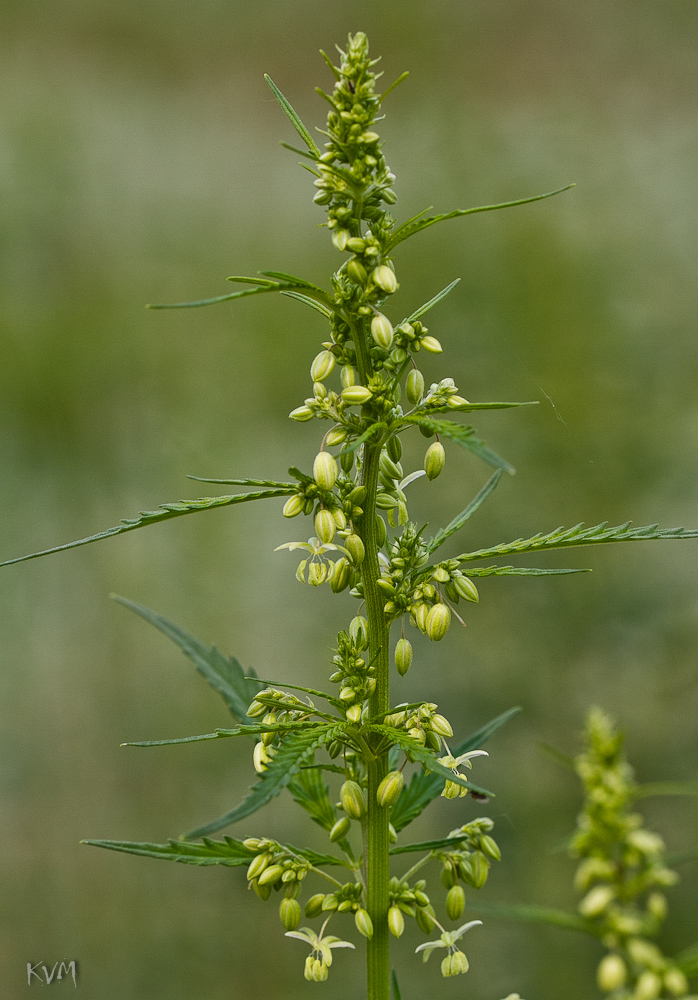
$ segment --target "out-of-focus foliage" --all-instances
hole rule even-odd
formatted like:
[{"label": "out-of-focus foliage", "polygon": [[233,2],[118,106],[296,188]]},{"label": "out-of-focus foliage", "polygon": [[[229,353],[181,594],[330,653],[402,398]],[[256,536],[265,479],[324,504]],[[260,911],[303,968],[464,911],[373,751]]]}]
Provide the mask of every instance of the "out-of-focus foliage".
[{"label": "out-of-focus foliage", "polygon": [[[577,189],[548,202],[446,224],[401,251],[406,316],[456,276],[463,280],[428,320],[460,369],[452,374],[468,398],[541,399],[541,406],[479,415],[478,429],[521,470],[443,550],[443,557],[580,520],[697,525],[696,159],[696,23],[690,4],[469,2],[221,3],[9,2],[2,11],[0,130],[0,438],[3,510],[0,557],[7,558],[100,530],[128,512],[197,493],[183,476],[286,476],[282,455],[315,445],[286,415],[304,393],[308,373],[289,369],[290,344],[311,357],[322,319],[288,301],[241,302],[200,312],[146,313],[141,304],[224,294],[227,274],[266,265],[322,278],[328,255],[309,181],[278,141],[296,139],[262,79],[269,71],[307,123],[323,123],[325,104],[307,96],[328,74],[316,51],[358,29],[367,30],[391,80],[408,67],[413,76],[392,95],[384,132],[396,174],[399,217],[522,197],[576,180]],[[324,675],[340,609],[328,594],[323,628],[316,619],[318,597],[289,580],[285,561],[271,552],[285,537],[280,501],[213,512],[5,571],[0,581],[3,663],[0,684],[0,792],[3,798],[0,993],[19,996],[29,962],[77,959],[89,995],[128,1000],[274,995],[285,976],[258,948],[268,915],[227,870],[155,865],[79,846],[79,839],[109,836],[158,842],[232,806],[250,782],[248,753],[224,740],[139,754],[118,743],[225,726],[226,713],[169,643],[106,599],[113,589],[162,612],[265,676],[314,684]],[[577,810],[574,789],[536,749],[542,739],[572,753],[586,705],[603,704],[629,732],[628,752],[646,781],[696,778],[698,575],[692,543],[581,550],[593,575],[502,581],[468,615],[468,629],[442,650],[428,689],[466,732],[517,702],[525,709],[498,739],[481,781],[498,790],[496,820],[506,860],[491,881],[492,897],[574,907],[564,853],[540,857],[540,845],[563,839]],[[594,952],[580,936],[493,924],[470,944],[472,995],[583,999],[594,995]],[[448,524],[487,479],[473,457],[454,454],[439,480],[440,513],[430,530]],[[673,954],[696,940],[696,864],[683,866],[661,947]],[[647,803],[647,821],[679,850],[695,846],[695,800],[661,799]],[[461,823],[475,815],[467,799],[443,803],[414,833],[427,841],[456,809]],[[294,842],[293,816],[278,799],[269,812],[278,840]],[[417,658],[403,684],[406,701],[423,696]],[[413,978],[402,982],[404,999],[424,986],[428,971],[414,958]],[[430,485],[423,479],[411,487],[415,515]],[[326,996],[348,996],[352,986],[329,982]],[[443,375],[435,356],[427,376]],[[256,833],[243,823],[233,837]]]}]

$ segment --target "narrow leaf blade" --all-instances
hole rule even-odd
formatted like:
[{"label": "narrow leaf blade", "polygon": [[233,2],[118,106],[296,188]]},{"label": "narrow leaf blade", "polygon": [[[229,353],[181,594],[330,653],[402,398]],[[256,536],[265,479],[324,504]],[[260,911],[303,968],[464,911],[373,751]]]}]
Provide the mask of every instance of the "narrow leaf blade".
[{"label": "narrow leaf blade", "polygon": [[411,323],[419,319],[449,294],[459,283],[461,279],[457,278],[433,297],[412,313],[405,321]]},{"label": "narrow leaf blade", "polygon": [[268,74],[265,74],[265,79],[282,109],[285,113],[300,136],[316,159],[320,158],[320,151],[311,136],[309,132],[291,105],[280,90],[274,83]]}]

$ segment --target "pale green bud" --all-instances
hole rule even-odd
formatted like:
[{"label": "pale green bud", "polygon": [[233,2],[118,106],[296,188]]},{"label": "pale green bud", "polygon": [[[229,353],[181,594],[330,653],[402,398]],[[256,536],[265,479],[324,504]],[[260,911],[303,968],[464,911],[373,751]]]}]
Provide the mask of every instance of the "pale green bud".
[{"label": "pale green bud", "polygon": [[293,409],[289,414],[290,418],[300,422],[308,421],[313,418],[313,411],[308,406],[304,405]]},{"label": "pale green bud", "polygon": [[618,954],[608,954],[602,960],[597,969],[597,983],[601,992],[610,993],[620,988],[625,984],[627,977],[627,969],[623,960]]},{"label": "pale green bud", "polygon": [[260,885],[258,880],[253,880],[251,884],[257,896],[263,900],[268,900],[272,891],[272,884],[266,884]]},{"label": "pale green bud", "polygon": [[305,917],[311,919],[322,912],[322,907],[325,897],[325,893],[319,893],[310,897],[307,901],[305,907]]},{"label": "pale green bud", "polygon": [[479,594],[477,588],[470,578],[462,575],[453,577],[453,583],[456,590],[460,597],[472,602],[479,602]]},{"label": "pale green bud", "polygon": [[358,378],[358,372],[352,365],[344,365],[340,372],[340,382],[343,389],[356,385]]},{"label": "pale green bud", "polygon": [[442,353],[442,347],[439,341],[435,338],[431,336],[426,336],[420,339],[421,347],[428,352],[436,354]]},{"label": "pale green bud", "polygon": [[324,896],[322,907],[322,912],[334,912],[338,907],[339,903],[336,894],[332,893]]},{"label": "pale green bud", "polygon": [[335,484],[338,476],[338,469],[337,464],[333,456],[325,451],[321,451],[316,456],[313,465],[313,477],[318,486],[322,489],[327,490],[331,490]]},{"label": "pale green bud", "polygon": [[390,457],[384,450],[380,457],[379,466],[380,464],[380,470],[388,479],[398,481],[403,478],[404,473],[401,467],[394,461]]},{"label": "pale green bud", "polygon": [[385,350],[389,350],[392,345],[393,339],[393,327],[387,317],[380,313],[376,313],[371,322],[371,333],[374,340],[378,345]]},{"label": "pale green bud", "polygon": [[627,945],[628,952],[635,963],[641,966],[646,966],[658,968],[663,964],[663,958],[662,953],[658,946],[647,940],[639,937],[628,940]]},{"label": "pale green bud", "polygon": [[461,885],[457,884],[449,889],[446,899],[446,911],[448,916],[452,921],[456,921],[462,916],[465,905],[465,894]]},{"label": "pale green bud", "polygon": [[368,621],[362,616],[356,616],[351,621],[349,627],[349,633],[355,645],[362,650],[368,648]]},{"label": "pale green bud", "polygon": [[353,532],[347,536],[344,546],[350,554],[354,565],[358,566],[362,564],[365,557],[365,546],[360,536]]},{"label": "pale green bud", "polygon": [[401,937],[401,936],[404,931],[405,924],[403,914],[399,907],[394,904],[390,906],[388,913],[388,926],[391,933],[397,938]]},{"label": "pale green bud", "polygon": [[336,229],[332,236],[332,241],[336,248],[341,251],[345,250],[351,234],[347,230],[341,229]]},{"label": "pale green bud", "polygon": [[316,514],[314,520],[315,532],[319,541],[325,545],[331,542],[336,530],[336,524],[334,518],[329,510],[322,508]]},{"label": "pale green bud", "polygon": [[383,547],[387,539],[387,528],[385,522],[380,514],[376,514],[376,537],[377,545],[379,549]]},{"label": "pale green bud", "polygon": [[267,707],[253,699],[246,713],[249,718],[256,718],[266,714]]},{"label": "pale green bud", "polygon": [[411,664],[413,656],[413,651],[411,643],[406,638],[402,638],[396,643],[395,656],[395,664],[398,672],[402,677],[406,674]]},{"label": "pale green bud", "polygon": [[308,568],[308,582],[310,586],[320,586],[325,580],[327,576],[327,566],[325,563],[311,562]]},{"label": "pale green bud", "polygon": [[258,882],[259,886],[268,885],[266,884],[272,885],[280,879],[284,872],[284,868],[278,864],[272,864],[265,868],[265,869],[259,877]]},{"label": "pale green bud", "polygon": [[343,557],[334,562],[334,568],[330,582],[330,586],[333,593],[339,593],[345,589],[349,585],[351,571],[349,561]]},{"label": "pale green bud", "polygon": [[340,799],[342,806],[349,817],[356,820],[361,819],[367,809],[363,792],[359,784],[355,781],[351,780],[346,780],[340,788]]},{"label": "pale green bud", "polygon": [[613,888],[607,884],[593,887],[590,891],[581,901],[578,908],[580,913],[587,918],[593,918],[602,914],[614,898],[615,893]]},{"label": "pale green bud", "polygon": [[261,742],[256,743],[253,753],[253,761],[254,767],[257,773],[261,773],[266,770],[266,766],[270,761],[270,757],[264,743],[260,741]]},{"label": "pale green bud", "polygon": [[347,433],[346,429],[342,427],[335,427],[328,432],[325,438],[325,443],[327,447],[333,447],[342,443],[346,439]]},{"label": "pale green bud", "polygon": [[404,778],[401,771],[390,771],[382,780],[379,784],[376,794],[378,805],[384,808],[393,805],[398,798],[402,790],[404,782]]},{"label": "pale green bud", "polygon": [[366,247],[365,240],[360,237],[352,237],[348,240],[347,247],[351,252],[358,254],[363,253]]},{"label": "pale green bud", "polygon": [[302,914],[300,905],[296,899],[288,898],[283,898],[280,904],[279,913],[282,924],[287,931],[293,931],[299,926]]},{"label": "pale green bud", "polygon": [[501,860],[501,851],[495,840],[490,835],[483,835],[480,837],[479,844],[480,849],[487,857],[497,861]]},{"label": "pale green bud", "polygon": [[448,404],[453,408],[470,405],[468,400],[463,397],[459,395],[451,395],[448,400]]},{"label": "pale green bud", "polygon": [[346,899],[339,903],[338,912],[344,913],[352,910],[354,905],[353,901],[349,899]]},{"label": "pale green bud", "polygon": [[324,384],[321,382],[313,382],[313,392],[315,400],[323,400],[327,397],[328,391]]},{"label": "pale green bud", "polygon": [[389,823],[388,826],[389,842],[395,844],[393,843],[397,843],[398,838],[397,833],[392,823]]},{"label": "pale green bud", "polygon": [[429,610],[426,621],[426,635],[433,641],[440,641],[446,634],[450,626],[451,620],[451,612],[447,605],[441,603],[437,603]]},{"label": "pale green bud", "polygon": [[453,737],[453,731],[451,726],[447,719],[441,715],[437,714],[432,716],[430,723],[431,728],[434,733],[445,738],[449,738]]},{"label": "pale green bud", "polygon": [[394,271],[387,265],[383,264],[375,268],[371,276],[373,283],[390,295],[395,292],[399,286]]},{"label": "pale green bud", "polygon": [[365,387],[360,385],[354,385],[343,390],[341,394],[342,399],[349,405],[361,405],[369,401],[372,397],[372,391]]},{"label": "pale green bud", "polygon": [[652,892],[647,900],[647,910],[656,920],[661,921],[665,919],[667,912],[667,899],[662,893]]},{"label": "pale green bud", "polygon": [[310,370],[311,379],[315,382],[322,382],[331,372],[335,365],[335,357],[333,353],[327,350],[322,350],[315,358],[312,363]]},{"label": "pale green bud", "polygon": [[479,852],[475,852],[469,860],[469,867],[472,874],[472,881],[475,888],[480,889],[485,885],[489,872],[489,867],[486,859],[483,854]]},{"label": "pale green bud", "polygon": [[262,841],[258,838],[247,838],[241,842],[247,849],[256,851],[261,847]]},{"label": "pale green bud", "polygon": [[289,498],[284,505],[283,510],[283,515],[288,518],[292,518],[302,513],[305,503],[304,499],[298,495],[294,495]]},{"label": "pale green bud", "polygon": [[450,575],[448,571],[442,566],[438,566],[435,570],[433,574],[433,579],[440,583],[447,583],[450,579]]},{"label": "pale green bud", "polygon": [[365,937],[369,939],[373,936],[373,926],[371,918],[367,911],[360,907],[355,914],[355,924],[358,931]]},{"label": "pale green bud", "polygon": [[351,706],[346,712],[346,717],[348,721],[354,723],[358,723],[361,718],[362,710],[361,705],[357,703],[357,704]]},{"label": "pale green bud", "polygon": [[417,909],[416,917],[416,921],[419,928],[424,934],[431,934],[432,931],[435,925],[434,919],[435,913],[431,904]]},{"label": "pale green bud", "polygon": [[637,982],[633,995],[633,1000],[656,1000],[660,995],[662,988],[662,980],[658,974],[649,970],[645,970],[640,976]]},{"label": "pale green bud", "polygon": [[424,468],[429,479],[433,480],[442,472],[445,462],[445,451],[442,444],[437,441],[430,445],[426,452],[424,462]]},{"label": "pale green bud", "polygon": [[247,879],[251,881],[252,880],[259,877],[267,866],[269,865],[272,855],[265,853],[256,856],[248,867],[247,874]]},{"label": "pale green bud", "polygon": [[347,265],[347,274],[354,283],[360,285],[365,285],[367,278],[367,271],[361,262],[356,259],[351,259]]},{"label": "pale green bud", "polygon": [[416,605],[414,612],[415,621],[419,629],[424,633],[426,632],[426,626],[429,610],[429,606],[423,602]]},{"label": "pale green bud", "polygon": [[349,832],[351,825],[351,821],[348,816],[346,816],[336,821],[329,833],[329,838],[331,842],[335,842],[344,838]]},{"label": "pale green bud", "polygon": [[664,984],[667,990],[675,996],[683,996],[688,993],[689,985],[686,976],[680,969],[673,967],[668,970],[664,975]]},{"label": "pale green bud", "polygon": [[394,191],[390,188],[383,189],[382,196],[383,200],[388,204],[392,205],[396,203],[397,199],[397,196]]}]

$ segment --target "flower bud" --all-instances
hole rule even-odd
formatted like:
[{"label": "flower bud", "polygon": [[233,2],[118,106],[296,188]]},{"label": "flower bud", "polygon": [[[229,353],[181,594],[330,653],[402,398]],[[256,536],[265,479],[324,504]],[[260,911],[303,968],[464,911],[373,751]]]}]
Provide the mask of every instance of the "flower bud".
[{"label": "flower bud", "polygon": [[349,634],[357,648],[361,650],[368,648],[368,621],[362,616],[356,616],[351,621],[349,627]]},{"label": "flower bud", "polygon": [[363,542],[358,534],[352,532],[347,537],[344,544],[352,559],[353,564],[357,566],[361,565],[365,557],[365,547]]},{"label": "flower bud", "polygon": [[480,837],[479,842],[480,850],[489,858],[497,861],[501,860],[501,852],[495,840],[490,836],[485,834]]},{"label": "flower bud", "polygon": [[392,460],[386,451],[382,451],[379,462],[380,470],[389,480],[400,481],[403,477],[404,473],[401,467]]},{"label": "flower bud", "polygon": [[350,830],[351,825],[351,821],[348,816],[346,816],[336,821],[329,833],[329,838],[331,842],[335,842],[344,838]]},{"label": "flower bud", "polygon": [[447,605],[441,603],[433,605],[428,613],[426,621],[426,635],[433,641],[440,641],[446,634],[450,626],[451,620],[451,612]]},{"label": "flower bud", "polygon": [[382,193],[382,198],[386,203],[391,205],[395,204],[397,200],[397,196],[394,191],[390,188],[385,188]]},{"label": "flower bud", "polygon": [[414,611],[415,622],[416,622],[418,628],[424,633],[426,632],[426,625],[428,614],[430,609],[426,603],[421,602],[415,606]]},{"label": "flower bud", "polygon": [[340,382],[343,389],[356,385],[358,378],[358,372],[352,365],[344,365],[340,372]]},{"label": "flower bud", "polygon": [[253,761],[254,767],[257,773],[261,773],[266,770],[266,766],[269,762],[269,755],[266,749],[264,742],[261,741],[256,743],[253,753]]},{"label": "flower bud", "polygon": [[667,990],[675,996],[683,996],[688,993],[689,985],[686,976],[680,969],[673,967],[668,970],[664,975],[664,984]]},{"label": "flower bud", "polygon": [[284,505],[283,510],[283,515],[289,519],[298,515],[304,510],[305,502],[303,498],[296,494],[288,499]]},{"label": "flower bud", "polygon": [[467,576],[460,575],[453,577],[453,583],[456,590],[460,597],[472,602],[479,602],[479,594],[475,585]]},{"label": "flower bud", "polygon": [[445,462],[445,451],[442,444],[437,441],[430,445],[425,455],[424,466],[427,476],[429,480],[433,480],[442,472]]},{"label": "flower bud", "polygon": [[384,808],[393,805],[398,798],[403,787],[404,782],[404,778],[401,771],[391,771],[383,778],[378,787],[376,794],[378,805]]},{"label": "flower bud", "polygon": [[334,567],[330,581],[330,587],[333,593],[339,593],[344,590],[348,586],[350,579],[350,566],[348,560],[343,557],[334,562]]},{"label": "flower bud", "polygon": [[393,327],[389,320],[381,313],[376,313],[371,322],[371,333],[374,340],[380,347],[387,351],[392,346],[393,338]]},{"label": "flower bud", "polygon": [[352,405],[361,405],[367,402],[372,398],[372,391],[361,385],[355,385],[346,388],[342,391],[341,396],[345,403]]},{"label": "flower bud", "polygon": [[395,273],[388,265],[383,264],[375,268],[371,276],[373,283],[390,295],[397,290],[398,284]]},{"label": "flower bud", "polygon": [[421,347],[428,352],[436,354],[442,353],[442,347],[439,341],[435,338],[431,336],[426,336],[420,339]]},{"label": "flower bud", "polygon": [[446,911],[449,918],[453,921],[458,920],[463,914],[465,903],[465,894],[461,885],[457,884],[449,889],[446,899]]},{"label": "flower bud", "polygon": [[413,405],[418,404],[422,399],[424,391],[424,378],[421,372],[415,368],[410,371],[407,377],[406,384],[406,396],[408,401]]},{"label": "flower bud", "polygon": [[354,723],[358,723],[361,718],[362,710],[361,705],[357,703],[353,705],[347,710],[345,714],[348,721]]},{"label": "flower bud", "polygon": [[343,510],[339,507],[335,507],[330,511],[335,522],[337,529],[341,531],[346,528],[347,520]]},{"label": "flower bud", "polygon": [[474,887],[478,889],[482,888],[486,883],[489,872],[489,866],[483,854],[479,852],[475,852],[469,860],[469,866],[472,873],[472,879]]},{"label": "flower bud", "polygon": [[305,917],[311,919],[318,915],[322,910],[322,905],[325,898],[325,893],[319,893],[310,897],[306,903],[305,908]]},{"label": "flower bud", "polygon": [[290,898],[285,898],[280,901],[279,913],[282,924],[287,931],[293,931],[299,926],[302,914],[300,905],[296,899]]},{"label": "flower bud", "polygon": [[427,934],[431,933],[435,925],[433,917],[434,913],[433,907],[429,904],[428,906],[417,908],[416,921],[419,928],[423,933]]},{"label": "flower bud", "polygon": [[347,263],[347,274],[354,283],[358,285],[365,285],[367,278],[367,273],[365,268],[361,262],[358,259],[354,258]]},{"label": "flower bud", "polygon": [[388,913],[388,925],[391,933],[398,939],[404,931],[404,925],[405,927],[403,912],[394,904],[390,906]]},{"label": "flower bud", "polygon": [[380,514],[376,514],[376,537],[377,545],[379,549],[385,545],[387,538],[387,529],[385,522]]},{"label": "flower bud", "polygon": [[265,868],[265,869],[259,877],[258,882],[259,886],[268,885],[266,884],[272,885],[280,879],[284,872],[284,868],[278,864],[272,864]]},{"label": "flower bud", "polygon": [[402,638],[396,643],[395,654],[395,664],[398,672],[402,677],[406,674],[411,664],[413,656],[413,651],[411,643],[406,638]]},{"label": "flower bud", "polygon": [[313,411],[308,406],[304,405],[293,409],[289,414],[290,418],[300,422],[308,421],[313,418]]},{"label": "flower bud", "polygon": [[453,737],[453,731],[451,726],[447,719],[443,716],[438,714],[431,716],[430,725],[433,732],[442,737],[447,738]]},{"label": "flower bud", "polygon": [[364,239],[360,237],[352,237],[348,240],[347,247],[352,253],[360,254],[364,252],[366,247],[366,243]]},{"label": "flower bud", "polygon": [[338,470],[336,462],[333,456],[325,451],[321,451],[316,456],[313,465],[313,477],[318,486],[322,489],[327,490],[331,490],[335,484],[338,476]]},{"label": "flower bud", "polygon": [[615,896],[614,889],[609,885],[598,885],[591,889],[589,893],[583,898],[578,907],[579,911],[584,917],[593,918],[601,915],[611,902]]},{"label": "flower bud", "polygon": [[347,433],[346,429],[342,427],[333,427],[327,434],[325,438],[325,443],[327,447],[333,447],[342,443],[346,440]]},{"label": "flower bud", "polygon": [[360,907],[355,914],[355,924],[358,931],[365,937],[369,939],[373,936],[373,926],[371,918],[367,911]]},{"label": "flower bud", "polygon": [[660,995],[662,987],[662,981],[658,974],[649,970],[645,970],[640,976],[637,982],[633,996],[633,1000],[656,1000]]},{"label": "flower bud", "polygon": [[260,885],[258,880],[253,880],[251,884],[256,894],[260,899],[265,900],[269,899],[272,891],[272,884],[266,884]]},{"label": "flower bud", "polygon": [[393,844],[397,842],[398,838],[397,833],[392,823],[388,823],[388,828],[389,842]]},{"label": "flower bud", "polygon": [[597,969],[597,983],[601,991],[605,993],[610,993],[620,988],[625,984],[627,976],[627,970],[623,959],[617,954],[608,954],[602,960]]},{"label": "flower bud", "polygon": [[271,855],[267,853],[263,853],[256,856],[248,867],[247,874],[247,879],[250,881],[260,876],[264,870],[269,864],[271,860]]},{"label": "flower bud", "polygon": [[333,912],[338,909],[339,902],[335,893],[330,894],[326,895],[325,894],[322,905],[322,912]]},{"label": "flower bud", "polygon": [[366,806],[364,795],[360,786],[356,781],[348,780],[342,784],[340,791],[340,801],[348,817],[356,820],[361,819],[365,812]]},{"label": "flower bud", "polygon": [[310,370],[311,379],[315,382],[321,382],[330,374],[334,367],[335,363],[335,357],[333,353],[327,350],[322,350],[315,358],[312,363]]},{"label": "flower bud", "polygon": [[468,400],[463,397],[459,395],[453,395],[448,398],[448,403],[450,407],[455,408],[470,405]]},{"label": "flower bud", "polygon": [[319,541],[325,545],[331,542],[336,530],[336,524],[334,519],[329,510],[322,508],[316,514],[314,520],[315,532]]},{"label": "flower bud", "polygon": [[336,229],[332,236],[332,241],[336,248],[341,251],[345,250],[350,236],[349,231],[342,229]]}]

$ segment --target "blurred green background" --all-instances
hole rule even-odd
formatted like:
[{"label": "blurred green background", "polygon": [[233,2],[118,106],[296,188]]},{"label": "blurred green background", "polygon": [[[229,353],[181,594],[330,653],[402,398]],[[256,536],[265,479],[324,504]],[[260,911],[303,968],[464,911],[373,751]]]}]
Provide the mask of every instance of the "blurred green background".
[{"label": "blurred green background", "polygon": [[[398,217],[526,196],[576,181],[577,189],[544,203],[447,223],[400,247],[395,315],[409,311],[458,275],[463,282],[429,319],[446,351],[423,364],[428,381],[451,374],[469,399],[540,399],[540,407],[478,416],[477,429],[517,466],[450,553],[585,520],[698,526],[697,127],[698,28],[694,6],[683,2],[510,0],[275,2],[148,0],[5,0],[0,41],[0,153],[2,558],[96,532],[163,501],[199,495],[185,475],[283,477],[290,462],[309,468],[318,430],[286,419],[308,391],[308,366],[324,333],[321,318],[289,300],[265,298],[198,311],[148,313],[142,303],[221,294],[228,274],[275,267],[325,283],[340,257],[329,245],[308,177],[277,141],[296,139],[262,79],[269,71],[308,123],[323,125],[325,106],[312,89],[331,82],[317,51],[365,29],[390,81],[407,67],[412,76],[389,100],[382,132],[396,181]],[[268,676],[321,684],[334,636],[353,612],[353,600],[299,586],[293,557],[272,549],[306,528],[280,518],[281,500],[189,518],[1,572],[0,714],[1,860],[0,994],[24,996],[27,962],[77,959],[83,993],[98,1000],[307,996],[301,945],[283,938],[275,908],[247,893],[241,872],[158,864],[79,846],[80,837],[163,840],[223,812],[242,796],[252,777],[249,748],[228,742],[142,751],[118,747],[125,740],[188,735],[228,724],[225,708],[169,642],[107,597],[113,590],[154,608]],[[580,805],[576,778],[540,753],[541,740],[574,754],[587,706],[597,702],[621,720],[640,780],[696,779],[698,602],[698,543],[659,542],[538,558],[536,564],[591,566],[595,573],[564,579],[482,581],[480,605],[436,648],[417,638],[415,662],[395,697],[434,699],[463,733],[516,703],[525,710],[493,743],[477,778],[499,792],[489,807],[504,854],[481,898],[575,907],[570,862],[560,848]],[[406,1000],[435,989],[437,996],[496,1000],[515,989],[529,1000],[593,998],[597,946],[566,932],[489,920],[468,939],[469,977],[446,981],[412,954],[418,939],[410,931],[395,947]],[[488,470],[451,447],[439,483],[412,486],[412,516],[439,526],[452,517],[484,482]],[[698,939],[698,864],[684,865],[662,944],[673,953]],[[323,837],[283,799],[231,832],[322,844]],[[649,800],[644,812],[675,851],[696,845],[696,800]],[[359,952],[339,956],[323,995],[350,1000],[364,994]],[[440,835],[483,810],[468,801],[439,804],[413,827],[415,834]],[[418,467],[425,442],[417,439],[406,464]]]}]

